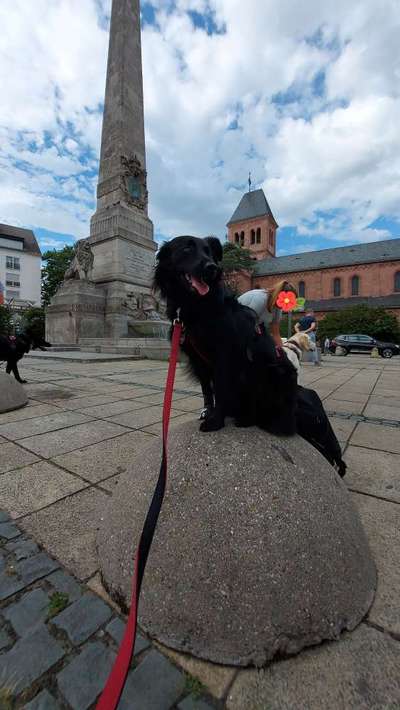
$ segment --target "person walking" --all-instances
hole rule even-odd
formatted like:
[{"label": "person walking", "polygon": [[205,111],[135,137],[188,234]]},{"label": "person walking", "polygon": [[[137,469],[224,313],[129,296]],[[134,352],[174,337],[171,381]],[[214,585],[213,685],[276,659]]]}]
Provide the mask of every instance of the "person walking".
[{"label": "person walking", "polygon": [[318,353],[318,349],[316,345],[316,339],[317,323],[313,310],[309,310],[295,325],[295,332],[297,333],[302,332],[306,333],[314,344],[315,348],[312,352],[313,361],[315,366],[320,366],[321,362],[320,364]]},{"label": "person walking", "polygon": [[330,341],[329,337],[326,337],[324,343],[324,352],[325,354],[329,354],[330,350]]}]

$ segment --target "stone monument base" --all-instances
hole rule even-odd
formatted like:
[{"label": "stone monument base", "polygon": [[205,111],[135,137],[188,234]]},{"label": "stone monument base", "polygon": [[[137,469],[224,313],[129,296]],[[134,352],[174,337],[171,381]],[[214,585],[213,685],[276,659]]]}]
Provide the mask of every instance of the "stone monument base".
[{"label": "stone monument base", "polygon": [[[239,429],[229,426],[217,432],[204,434],[198,431],[198,421],[178,426],[171,434],[168,456],[169,476],[166,495],[145,573],[139,609],[139,622],[144,631],[169,647],[217,663],[245,666],[252,664],[260,666],[279,653],[295,654],[305,647],[338,637],[343,630],[352,630],[360,623],[372,603],[376,586],[376,571],[362,526],[344,483],[321,455],[305,441],[297,437],[280,439],[255,428]],[[118,601],[129,605],[134,554],[159,472],[161,443],[158,438],[137,452],[125,474],[121,476],[109,508],[105,511],[98,538],[100,565],[105,586]]]},{"label": "stone monument base", "polygon": [[104,336],[105,292],[102,288],[89,281],[77,279],[71,279],[63,282],[46,310],[46,339],[51,343],[78,344],[81,337],[94,337],[99,338]]},{"label": "stone monument base", "polygon": [[15,380],[14,375],[10,375],[5,373],[0,373],[0,413],[4,413],[10,411],[20,408],[26,405],[28,401],[28,398],[22,384],[21,384]]}]

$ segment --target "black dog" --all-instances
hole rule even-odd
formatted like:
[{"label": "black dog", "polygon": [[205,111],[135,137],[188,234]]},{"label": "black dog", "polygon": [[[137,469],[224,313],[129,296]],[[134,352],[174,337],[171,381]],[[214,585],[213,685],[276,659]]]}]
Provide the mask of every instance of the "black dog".
[{"label": "black dog", "polygon": [[12,371],[16,380],[21,383],[26,383],[26,380],[21,380],[19,373],[17,363],[20,359],[32,349],[39,349],[44,350],[52,345],[33,332],[28,329],[24,333],[16,336],[12,336],[0,335],[0,361],[7,361],[6,371],[9,375]]},{"label": "black dog", "polygon": [[289,360],[277,350],[270,335],[258,333],[255,312],[241,304],[222,284],[222,246],[218,239],[210,237],[204,239],[188,236],[180,236],[163,245],[158,254],[153,287],[167,300],[167,314],[172,322],[178,315],[184,326],[184,341],[181,348],[187,354],[192,373],[200,381],[204,397],[206,415],[200,426],[201,431],[217,430],[223,427],[226,415],[234,417],[237,426],[247,426],[256,425],[273,433],[291,435],[295,433],[296,385],[296,372]]},{"label": "black dog", "polygon": [[321,399],[315,391],[304,387],[298,386],[298,391],[296,417],[297,429],[298,433],[321,453],[337,471],[342,478],[345,475],[347,466],[343,459],[340,445],[324,409]]}]

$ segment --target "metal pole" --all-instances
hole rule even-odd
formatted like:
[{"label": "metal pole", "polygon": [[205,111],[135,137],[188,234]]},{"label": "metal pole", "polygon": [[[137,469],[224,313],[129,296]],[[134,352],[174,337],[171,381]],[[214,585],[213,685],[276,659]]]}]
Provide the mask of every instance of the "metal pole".
[{"label": "metal pole", "polygon": [[288,314],[288,340],[291,336],[292,332],[292,311],[289,311]]}]

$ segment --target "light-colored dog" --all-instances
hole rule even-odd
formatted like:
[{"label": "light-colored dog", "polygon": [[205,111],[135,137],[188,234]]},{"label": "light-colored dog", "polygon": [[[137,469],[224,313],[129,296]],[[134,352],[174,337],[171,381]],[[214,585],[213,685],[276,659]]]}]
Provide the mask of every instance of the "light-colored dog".
[{"label": "light-colored dog", "polygon": [[295,334],[289,339],[282,338],[283,348],[285,353],[298,372],[300,368],[301,356],[302,352],[307,351],[313,351],[317,348],[315,344],[306,333],[300,332]]}]

